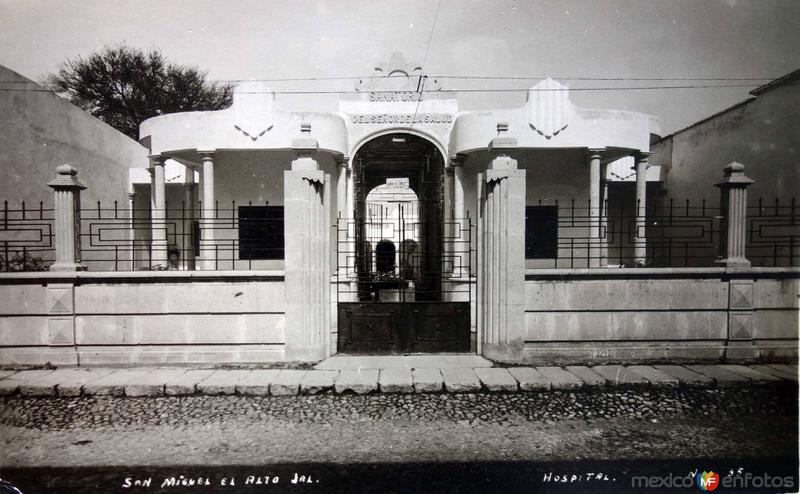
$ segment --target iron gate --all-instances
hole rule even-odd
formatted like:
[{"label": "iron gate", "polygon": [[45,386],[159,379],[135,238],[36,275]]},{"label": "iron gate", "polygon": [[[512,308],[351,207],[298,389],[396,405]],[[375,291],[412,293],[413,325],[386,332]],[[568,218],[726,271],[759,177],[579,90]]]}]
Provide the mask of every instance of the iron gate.
[{"label": "iron gate", "polygon": [[474,228],[469,218],[441,220],[441,211],[421,211],[419,202],[365,203],[363,216],[355,219],[340,219],[337,226],[337,266],[338,351],[342,353],[373,353],[466,352],[470,350],[471,306],[474,282],[470,267],[475,255],[473,250]]}]

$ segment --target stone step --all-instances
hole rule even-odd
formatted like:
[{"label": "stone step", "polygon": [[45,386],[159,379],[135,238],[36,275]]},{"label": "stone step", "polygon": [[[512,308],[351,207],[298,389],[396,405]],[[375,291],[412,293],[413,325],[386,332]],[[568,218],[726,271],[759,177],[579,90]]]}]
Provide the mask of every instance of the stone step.
[{"label": "stone step", "polygon": [[578,389],[583,387],[583,381],[573,374],[559,367],[549,366],[544,367],[536,367],[535,369],[542,374],[549,383],[550,389],[559,390],[565,390]]},{"label": "stone step", "polygon": [[277,396],[286,396],[297,395],[299,392],[301,383],[308,371],[302,370],[297,370],[287,369],[281,371],[270,384],[270,394]]},{"label": "stone step", "polygon": [[776,368],[772,366],[766,365],[750,365],[749,367],[759,372],[772,375],[779,378],[786,380],[794,381],[798,381],[798,376],[794,374]]},{"label": "stone step", "polygon": [[728,387],[797,381],[796,368],[788,365],[748,365],[719,364],[715,365],[631,365],[569,366],[565,369],[553,366],[531,367],[480,367],[406,368],[325,370],[269,369],[244,370],[238,369],[211,370],[179,368],[146,368],[124,369],[96,368],[66,368],[54,370],[3,371],[0,375],[0,395],[20,394],[30,396],[76,396],[80,395],[147,396],[177,396],[197,394],[213,395],[288,396],[318,393],[333,390],[337,393],[352,392],[362,394],[377,391],[388,393],[432,393],[444,391],[454,393],[477,392],[481,390],[510,392],[517,391],[568,390],[614,386],[666,387],[679,385]]},{"label": "stone step", "polygon": [[677,387],[680,382],[678,378],[650,366],[640,365],[629,366],[629,370],[630,370],[643,377],[652,384],[657,386],[672,387]]},{"label": "stone step", "polygon": [[650,384],[647,379],[630,368],[619,365],[602,365],[591,367],[591,370],[606,379],[609,386],[615,387],[618,386],[623,387],[642,386]]},{"label": "stone step", "polygon": [[476,392],[481,389],[481,384],[475,372],[472,368],[442,368],[441,371],[444,381],[445,389],[449,392],[455,393]]},{"label": "stone step", "polygon": [[528,391],[549,390],[551,386],[551,382],[540,372],[534,368],[526,367],[513,367],[508,369],[509,373],[518,381],[518,386],[521,391]]},{"label": "stone step", "polygon": [[210,395],[231,395],[235,394],[237,384],[240,380],[245,378],[252,371],[248,370],[217,370],[207,378],[197,383],[196,388],[199,393]]},{"label": "stone step", "polygon": [[335,380],[338,376],[339,372],[330,370],[312,370],[307,372],[301,380],[300,385],[300,392],[307,394],[316,394],[332,390],[334,386]]},{"label": "stone step", "polygon": [[379,369],[364,369],[362,370],[341,370],[335,381],[334,386],[336,393],[342,393],[346,391],[351,391],[358,394],[364,394],[378,390],[378,385]]},{"label": "stone step", "polygon": [[492,362],[477,355],[471,354],[444,354],[440,355],[381,356],[332,356],[316,365],[314,369],[323,370],[338,370],[379,369],[402,368],[410,369],[427,368],[474,368],[493,367]]},{"label": "stone step", "polygon": [[761,372],[742,365],[721,365],[720,368],[739,374],[750,379],[754,384],[761,384],[777,382],[781,380],[781,379],[770,374]]},{"label": "stone step", "polygon": [[473,370],[483,386],[490,391],[518,391],[518,381],[511,375],[507,369],[501,368],[478,368]]},{"label": "stone step", "polygon": [[414,384],[411,369],[403,368],[391,368],[380,370],[379,377],[379,386],[381,392],[390,393],[410,393],[414,392]]},{"label": "stone step", "polygon": [[[236,393],[246,396],[266,396],[270,394],[270,388],[282,371],[277,369],[259,369],[251,371],[247,374],[243,376],[236,382],[235,387]],[[299,380],[298,385],[299,388]]]},{"label": "stone step", "polygon": [[417,393],[426,393],[439,392],[443,389],[444,381],[441,371],[437,368],[422,368],[412,370],[412,376],[414,384],[414,391]]},{"label": "stone step", "polygon": [[585,387],[601,387],[607,385],[607,380],[586,366],[567,366],[566,370],[576,376],[583,382]]},{"label": "stone step", "polygon": [[706,375],[690,370],[683,366],[673,365],[655,365],[654,368],[659,371],[678,379],[680,384],[691,386],[710,386],[714,384],[714,380]]},{"label": "stone step", "polygon": [[37,379],[23,383],[20,387],[20,393],[24,395],[39,396],[51,396],[55,395],[64,396],[78,396],[82,393],[84,384],[97,380],[107,375],[111,374],[115,370],[104,368],[95,369],[89,368],[84,369],[70,368],[64,368],[56,370]]},{"label": "stone step", "polygon": [[130,397],[157,396],[163,395],[165,391],[165,386],[168,381],[176,380],[186,372],[186,369],[157,369],[142,376],[138,374],[125,384],[125,395]]},{"label": "stone step", "polygon": [[100,395],[125,396],[125,388],[127,384],[133,381],[145,379],[152,371],[151,369],[118,369],[106,375],[94,380],[84,383],[83,388],[83,393],[89,396]]},{"label": "stone step", "polygon": [[192,395],[196,393],[198,384],[212,375],[216,371],[212,370],[191,369],[179,376],[168,380],[165,384],[165,394],[171,396],[177,396]]},{"label": "stone step", "polygon": [[28,382],[39,379],[53,372],[53,370],[44,369],[46,370],[23,370],[6,376],[0,379],[0,396],[15,394],[19,389],[20,386]]},{"label": "stone step", "polygon": [[725,369],[718,365],[691,365],[686,367],[694,371],[702,374],[714,380],[719,387],[731,387],[740,386],[744,384],[750,384],[751,380],[747,377]]}]

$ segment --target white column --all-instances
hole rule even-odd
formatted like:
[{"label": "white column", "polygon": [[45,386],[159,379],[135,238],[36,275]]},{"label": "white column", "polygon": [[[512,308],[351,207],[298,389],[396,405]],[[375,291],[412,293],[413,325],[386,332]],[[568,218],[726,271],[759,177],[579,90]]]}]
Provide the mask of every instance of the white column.
[{"label": "white column", "polygon": [[589,244],[588,253],[589,258],[588,267],[599,267],[601,250],[600,248],[601,226],[600,220],[601,208],[600,189],[601,183],[601,153],[605,148],[589,148],[590,179],[589,196],[589,231],[588,240]]},{"label": "white column", "polygon": [[81,263],[80,242],[80,191],[86,188],[77,178],[77,170],[65,163],[57,168],[57,178],[47,184],[54,190],[54,225],[55,245],[55,262],[49,267],[49,271],[81,271],[86,270],[86,266]]},{"label": "white column", "polygon": [[[355,205],[355,192],[353,170],[352,166],[350,166],[347,173],[346,211],[343,216],[346,220],[343,227],[347,230],[341,233],[346,237],[342,240],[347,240],[345,249],[347,257],[347,276],[355,276],[355,248],[355,240],[354,209]],[[355,293],[355,288],[352,289],[351,292]]]},{"label": "white column", "polygon": [[[448,276],[451,276],[453,271],[456,241],[455,239],[458,235],[459,226],[454,219],[453,197],[454,179],[454,172],[452,166],[445,167],[444,184],[444,207],[443,216],[444,226],[443,230],[445,238],[444,243],[444,251],[442,272]],[[450,290],[445,290],[446,298],[452,294]]]},{"label": "white column", "polygon": [[[135,192],[129,192],[128,195],[129,227],[128,237],[130,252],[130,262],[129,269],[133,272],[136,268],[137,254],[135,238],[136,240],[136,228],[135,230],[136,223],[135,196]],[[130,187],[133,187],[132,183]]]},{"label": "white column", "polygon": [[215,249],[214,219],[215,207],[214,172],[214,150],[198,150],[202,161],[202,180],[201,184],[202,192],[201,226],[200,253],[200,268],[206,270],[212,270],[216,269],[217,263]]},{"label": "white column", "polygon": [[646,193],[648,158],[651,153],[647,152],[641,152],[634,155],[635,164],[634,168],[636,177],[636,202],[635,206],[636,210],[636,230],[634,238],[634,260],[637,265],[646,265],[646,208],[647,200]]},{"label": "white column", "polygon": [[324,359],[330,354],[331,308],[330,303],[330,237],[328,229],[330,214],[330,177],[320,170],[316,160],[312,157],[317,151],[316,141],[312,139],[297,139],[293,144],[297,158],[291,163],[291,169],[284,172],[285,248],[286,329],[285,356],[287,360],[312,361]]},{"label": "white column", "polygon": [[349,158],[344,156],[337,159],[338,169],[338,173],[336,187],[336,193],[337,215],[334,241],[337,243],[331,248],[338,252],[337,265],[333,267],[332,274],[335,274],[341,267],[342,271],[338,274],[345,280],[347,270],[348,250],[346,240],[347,240],[348,212],[348,185],[349,175],[348,166]]},{"label": "white column", "polygon": [[337,174],[336,195],[337,217],[341,217],[344,218],[347,207],[347,194],[348,186],[347,188],[348,176],[348,164],[349,158],[344,156],[337,158],[337,168],[338,176]]},{"label": "white column", "polygon": [[525,208],[525,170],[518,169],[516,160],[506,156],[499,156],[494,159],[485,173],[479,175],[478,189],[480,193],[479,230],[478,330],[482,336],[481,353],[486,357],[502,361],[521,361],[526,332],[525,325],[525,258],[524,252]]},{"label": "white column", "polygon": [[166,267],[167,263],[167,238],[166,215],[165,172],[165,167],[164,162],[166,158],[160,155],[154,155],[150,157],[153,174],[152,175],[152,184],[151,195],[152,199],[151,220],[152,235],[151,246],[151,265],[158,266]]},{"label": "white column", "polygon": [[601,165],[601,195],[600,199],[601,209],[601,232],[602,236],[601,240],[600,263],[601,267],[607,267],[608,263],[608,249],[609,243],[608,220],[608,188],[607,171],[608,165],[606,164]]},{"label": "white column", "polygon": [[466,217],[466,214],[464,198],[464,181],[463,160],[460,156],[459,159],[455,159],[450,162],[454,172],[454,181],[453,185],[454,189],[453,195],[454,211],[454,217],[457,219],[462,219]]},{"label": "white column", "polygon": [[185,170],[184,184],[185,190],[185,204],[184,209],[186,216],[183,228],[184,228],[181,254],[185,270],[195,270],[195,257],[193,245],[194,235],[194,210],[195,195],[194,192],[194,169],[186,165]]}]

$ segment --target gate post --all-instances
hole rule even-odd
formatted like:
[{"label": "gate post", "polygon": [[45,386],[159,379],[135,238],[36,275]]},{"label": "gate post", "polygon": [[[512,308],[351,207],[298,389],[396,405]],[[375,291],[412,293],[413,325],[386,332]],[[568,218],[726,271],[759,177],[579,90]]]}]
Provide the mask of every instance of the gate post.
[{"label": "gate post", "polygon": [[[525,260],[524,250],[525,234],[525,170],[518,169],[516,160],[501,154],[492,161],[485,174],[479,174],[479,233],[478,330],[482,337],[481,353],[488,358],[503,361],[522,361],[525,336],[524,290],[525,286],[524,276]],[[515,147],[515,142],[504,138],[502,143],[493,141],[492,148],[505,147]]]},{"label": "gate post", "polygon": [[721,230],[721,256],[724,256],[720,263],[733,268],[745,268],[750,267],[750,262],[746,257],[746,230],[747,188],[754,182],[744,174],[744,165],[736,162],[732,162],[724,168],[724,177],[715,186],[721,190],[721,205],[723,222]]},{"label": "gate post", "polygon": [[67,163],[57,168],[58,177],[46,184],[54,190],[55,238],[55,262],[50,266],[49,271],[81,271],[86,270],[86,266],[81,262],[80,239],[80,191],[86,188],[77,178],[77,170]]},{"label": "gate post", "polygon": [[287,360],[313,361],[325,359],[330,353],[330,237],[328,227],[331,206],[330,177],[321,170],[313,157],[318,151],[317,140],[304,138],[294,140],[292,144],[297,158],[291,162],[291,169],[284,172],[285,276],[286,309],[285,354]]}]

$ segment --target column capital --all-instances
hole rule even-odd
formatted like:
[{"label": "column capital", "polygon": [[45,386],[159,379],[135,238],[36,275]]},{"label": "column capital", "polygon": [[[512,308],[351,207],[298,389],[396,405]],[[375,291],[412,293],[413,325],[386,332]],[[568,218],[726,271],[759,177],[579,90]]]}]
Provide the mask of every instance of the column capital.
[{"label": "column capital", "polygon": [[590,159],[598,159],[602,157],[602,153],[606,151],[606,147],[589,147],[588,149],[587,147],[587,152]]},{"label": "column capital", "polygon": [[156,166],[164,166],[165,162],[168,158],[168,157],[162,154],[154,154],[148,156],[149,162],[151,167]]},{"label": "column capital", "polygon": [[648,161],[650,157],[654,154],[653,153],[649,151],[638,151],[632,154],[632,155],[635,161],[638,162],[644,162]]},{"label": "column capital", "polygon": [[77,170],[69,164],[63,164],[56,168],[57,178],[47,183],[47,185],[56,190],[81,190],[86,189],[85,185],[77,179]]},{"label": "column capital", "polygon": [[731,188],[735,187],[740,188],[745,188],[755,182],[744,174],[744,165],[737,162],[732,162],[723,169],[724,175],[722,179],[714,185],[721,188]]},{"label": "column capital", "polygon": [[318,140],[311,138],[304,137],[302,138],[293,139],[291,143],[292,149],[296,157],[310,157],[319,152]]},{"label": "column capital", "polygon": [[498,137],[491,140],[489,146],[489,151],[497,151],[501,153],[507,150],[511,149],[515,149],[518,147],[517,138],[502,137]]},{"label": "column capital", "polygon": [[334,156],[334,158],[338,166],[341,167],[347,168],[349,164],[350,158],[349,156],[341,155],[342,154],[338,154]]},{"label": "column capital", "polygon": [[457,154],[452,154],[450,157],[450,167],[454,167],[463,166],[464,162],[466,161],[467,157],[465,154],[459,153],[455,153]]},{"label": "column capital", "polygon": [[201,159],[213,159],[213,156],[217,153],[216,149],[210,148],[206,149],[197,149],[196,151],[201,157]]}]

